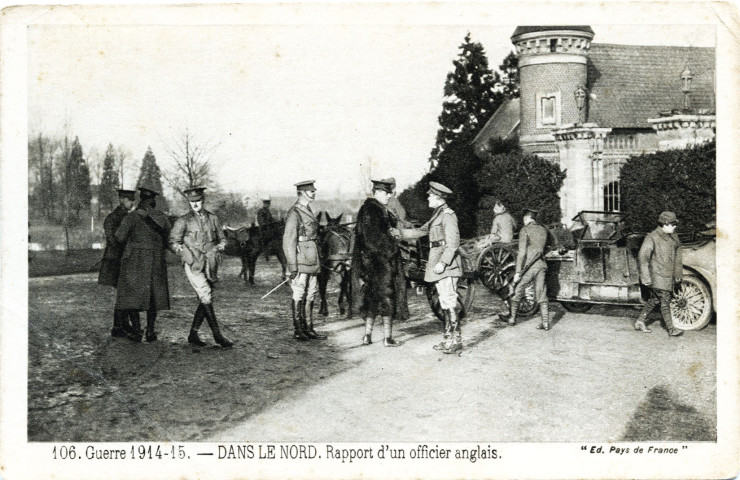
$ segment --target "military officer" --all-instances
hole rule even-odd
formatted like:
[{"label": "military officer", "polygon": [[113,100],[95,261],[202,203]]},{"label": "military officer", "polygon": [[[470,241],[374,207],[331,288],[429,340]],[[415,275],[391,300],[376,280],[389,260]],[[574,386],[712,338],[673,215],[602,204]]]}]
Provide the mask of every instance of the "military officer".
[{"label": "military officer", "polygon": [[186,277],[196,293],[199,300],[188,337],[188,343],[198,346],[207,345],[198,337],[198,330],[206,318],[214,338],[215,342],[227,349],[234,344],[221,334],[213,306],[212,295],[212,284],[218,280],[217,271],[220,260],[220,252],[224,250],[226,242],[221,223],[218,217],[204,208],[204,187],[190,187],[183,192],[190,204],[191,211],[177,219],[169,237],[170,248],[180,255]]},{"label": "military officer", "polygon": [[262,201],[263,205],[257,212],[257,217],[258,223],[261,228],[265,228],[270,226],[274,221],[274,219],[270,210],[271,200],[271,195],[267,195],[262,197]]},{"label": "military officer", "polygon": [[495,215],[492,223],[492,227],[488,239],[490,243],[509,243],[513,241],[513,235],[516,224],[514,218],[507,210],[502,200],[501,199],[497,199],[494,204],[494,208],[493,208]]},{"label": "military officer", "polygon": [[[152,187],[139,186],[140,203],[134,211],[125,216],[115,234],[116,243],[125,244],[118,284],[116,309],[141,311],[145,310],[147,314],[146,341],[151,342],[156,341],[155,323],[158,311],[170,309],[165,249],[171,226],[168,217],[156,208],[156,196],[160,194]],[[134,325],[134,333],[131,339],[135,341],[141,341],[141,335],[138,331],[140,325]]]},{"label": "military officer", "polygon": [[445,330],[442,342],[434,346],[434,349],[441,350],[448,355],[462,350],[461,330],[458,315],[456,310],[457,302],[457,283],[462,274],[462,261],[458,251],[460,240],[457,217],[454,211],[447,205],[446,200],[453,193],[449,188],[437,182],[429,182],[428,199],[429,206],[435,209],[431,219],[422,227],[414,229],[401,229],[400,234],[403,239],[415,239],[429,234],[430,250],[424,280],[430,283],[434,283],[439,295],[440,306],[444,312],[445,320]]},{"label": "military officer", "polygon": [[643,285],[650,289],[650,297],[645,304],[643,310],[634,324],[634,328],[647,333],[651,331],[645,324],[647,317],[658,304],[669,336],[681,336],[684,331],[674,328],[670,306],[670,296],[676,285],[682,281],[683,265],[679,239],[675,232],[678,221],[674,212],[665,211],[660,214],[658,221],[658,227],[647,235],[639,251],[640,279]]},{"label": "military officer", "polygon": [[508,324],[512,326],[516,324],[516,316],[527,285],[534,281],[535,293],[535,299],[539,306],[542,320],[536,329],[550,330],[548,305],[545,287],[545,274],[547,266],[544,256],[544,251],[547,244],[548,234],[546,228],[536,222],[538,211],[528,207],[523,216],[523,227],[519,233],[518,251],[515,274],[513,280],[515,287],[514,295],[510,305],[510,313],[507,318]]},{"label": "military officer", "polygon": [[324,339],[327,337],[316,332],[313,327],[313,316],[314,298],[317,291],[317,275],[320,271],[320,266],[318,242],[318,218],[309,205],[315,200],[316,190],[314,184],[316,180],[306,180],[295,184],[298,197],[296,203],[287,211],[285,229],[283,236],[283,250],[287,260],[292,292],[291,308],[294,330],[293,338],[302,342],[311,339]]},{"label": "military officer", "polygon": [[[103,226],[106,239],[106,243],[98,279],[98,284],[117,287],[124,245],[116,243],[115,232],[120,225],[124,217],[134,209],[136,192],[133,190],[117,189],[120,203],[105,219]],[[114,314],[114,321],[111,333],[112,337],[126,337],[134,333],[132,324],[140,325],[139,312],[115,309]],[[139,336],[142,332],[137,332]]]}]

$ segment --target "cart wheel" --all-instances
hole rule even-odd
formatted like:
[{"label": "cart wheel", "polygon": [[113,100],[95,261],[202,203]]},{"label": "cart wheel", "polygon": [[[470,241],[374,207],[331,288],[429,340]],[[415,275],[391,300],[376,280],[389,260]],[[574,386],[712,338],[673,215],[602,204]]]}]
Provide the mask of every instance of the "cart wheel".
[{"label": "cart wheel", "polygon": [[684,330],[699,330],[705,327],[709,322],[711,318],[712,308],[712,302],[710,290],[702,280],[696,276],[692,275],[684,275],[682,282],[677,293],[671,301],[671,312],[673,319],[674,326],[679,329]]},{"label": "cart wheel", "polygon": [[512,247],[508,247],[502,244],[495,244],[488,247],[480,254],[478,262],[478,272],[480,280],[488,289],[494,293],[499,294],[501,289],[506,285],[506,280],[503,274],[505,269],[511,266],[515,265],[516,256]]},{"label": "cart wheel", "polygon": [[[475,292],[475,283],[474,278],[466,277],[461,277],[458,281],[457,294],[458,292],[457,306],[458,318],[462,319],[471,311]],[[427,284],[426,289],[427,297],[430,307],[437,318],[444,324],[444,317],[442,309],[440,305],[437,291],[433,284]]]},{"label": "cart wheel", "polygon": [[569,312],[578,313],[582,313],[586,312],[591,309],[592,305],[587,303],[577,302],[560,302],[564,309]]}]

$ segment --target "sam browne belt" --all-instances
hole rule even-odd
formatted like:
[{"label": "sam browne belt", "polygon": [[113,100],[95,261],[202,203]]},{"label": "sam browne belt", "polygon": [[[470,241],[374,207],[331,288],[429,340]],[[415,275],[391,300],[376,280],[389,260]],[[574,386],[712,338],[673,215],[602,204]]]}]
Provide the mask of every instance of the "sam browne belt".
[{"label": "sam browne belt", "polygon": [[444,240],[439,240],[435,241],[431,241],[430,243],[430,247],[434,248],[435,247],[445,246],[446,245],[446,241]]},{"label": "sam browne belt", "polygon": [[300,236],[299,235],[298,240],[299,242],[314,241],[318,240],[317,239],[316,237]]}]

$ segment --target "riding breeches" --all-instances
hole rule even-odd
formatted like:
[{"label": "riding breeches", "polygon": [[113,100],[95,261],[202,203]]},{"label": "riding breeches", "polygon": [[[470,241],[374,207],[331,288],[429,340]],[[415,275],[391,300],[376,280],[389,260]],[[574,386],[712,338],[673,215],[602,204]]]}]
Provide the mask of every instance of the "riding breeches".
[{"label": "riding breeches", "polygon": [[184,264],[184,268],[187,279],[195,291],[201,303],[206,304],[212,304],[212,288],[208,280],[204,271],[197,272],[192,270],[189,264]]},{"label": "riding breeches", "polygon": [[297,301],[305,299],[308,303],[314,301],[314,297],[318,289],[317,274],[302,273],[298,273],[296,277],[291,282],[292,296],[294,301]]},{"label": "riding breeches", "polygon": [[525,295],[525,290],[529,283],[534,283],[535,297],[536,303],[542,303],[547,301],[547,297],[546,293],[545,284],[546,268],[531,268],[524,273],[515,288],[514,299],[516,301],[521,301]]},{"label": "riding breeches", "polygon": [[457,304],[457,286],[459,277],[446,277],[434,282],[438,293],[441,308],[445,310],[450,310],[455,308]]}]

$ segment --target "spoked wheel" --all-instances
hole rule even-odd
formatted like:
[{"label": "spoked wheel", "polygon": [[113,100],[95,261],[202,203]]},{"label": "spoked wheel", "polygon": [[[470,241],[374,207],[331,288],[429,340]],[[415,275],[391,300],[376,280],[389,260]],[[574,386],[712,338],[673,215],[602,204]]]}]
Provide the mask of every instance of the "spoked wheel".
[{"label": "spoked wheel", "polygon": [[[457,291],[458,295],[457,300],[457,306],[458,318],[462,319],[469,313],[472,307],[475,291],[475,279],[468,277],[461,277],[458,281]],[[438,294],[436,288],[433,284],[427,284],[426,289],[427,299],[432,310],[436,317],[444,324],[444,318],[443,311],[440,305]]]},{"label": "spoked wheel", "polygon": [[494,244],[485,249],[479,256],[478,267],[478,272],[481,282],[493,293],[500,294],[501,289],[506,286],[506,280],[503,275],[506,268],[510,266],[515,266],[516,258],[513,247],[509,247],[502,244]]},{"label": "spoked wheel", "polygon": [[701,279],[693,275],[685,275],[679,287],[677,293],[671,301],[671,311],[673,322],[675,327],[682,330],[699,330],[705,327],[709,322],[711,318],[712,308],[712,302],[710,290]]},{"label": "spoked wheel", "polygon": [[[539,306],[536,302],[534,284],[530,283],[525,287],[524,296],[519,305],[518,315],[526,317],[533,315],[537,312]],[[502,277],[504,280],[504,288],[499,290],[499,294],[504,293],[502,297],[505,301],[508,307],[510,307],[511,300],[513,299],[513,278],[515,274],[515,266],[511,265],[502,271]]]}]

